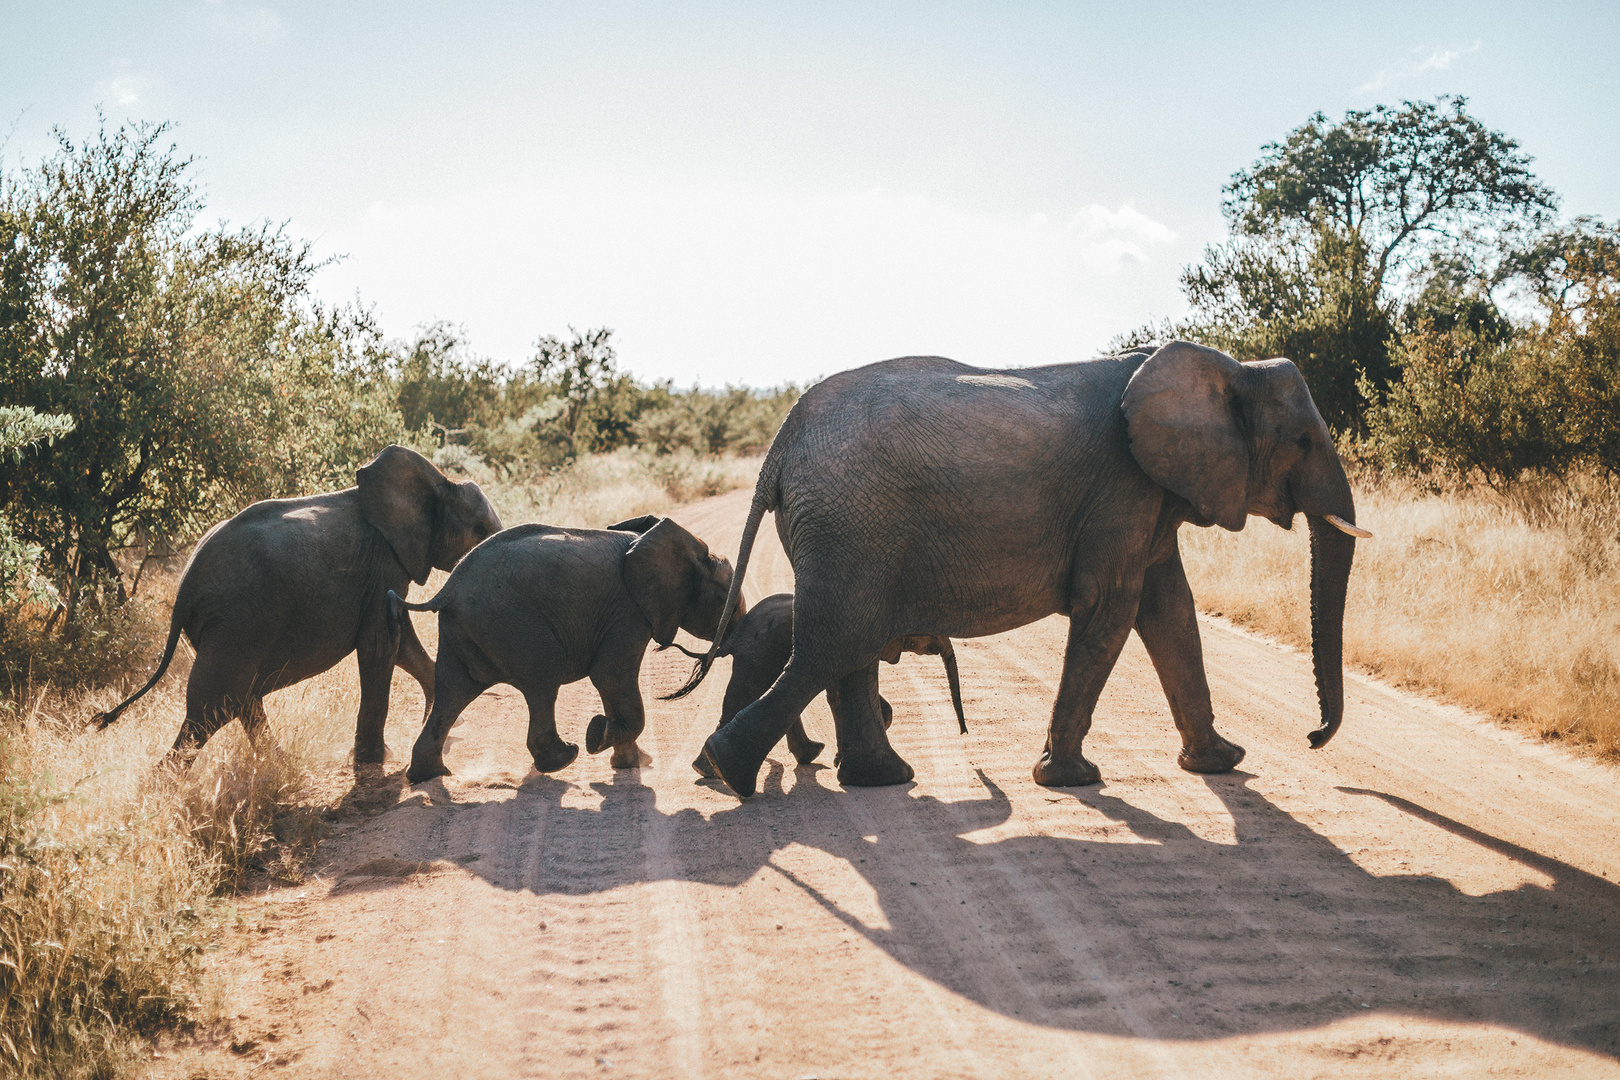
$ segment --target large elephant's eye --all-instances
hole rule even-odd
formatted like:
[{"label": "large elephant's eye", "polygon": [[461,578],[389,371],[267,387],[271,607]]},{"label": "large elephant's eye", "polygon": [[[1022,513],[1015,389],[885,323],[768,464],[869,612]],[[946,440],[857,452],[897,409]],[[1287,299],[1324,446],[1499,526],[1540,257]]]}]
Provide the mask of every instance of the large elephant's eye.
[{"label": "large elephant's eye", "polygon": [[1306,433],[1300,435],[1296,441],[1299,449],[1303,453],[1309,452],[1311,445],[1311,439],[1310,434]]}]

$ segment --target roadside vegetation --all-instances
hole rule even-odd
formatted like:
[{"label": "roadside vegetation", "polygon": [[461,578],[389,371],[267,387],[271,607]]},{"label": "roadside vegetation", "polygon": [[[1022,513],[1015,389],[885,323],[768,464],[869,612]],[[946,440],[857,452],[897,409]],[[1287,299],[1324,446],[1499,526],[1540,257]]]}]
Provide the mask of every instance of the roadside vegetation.
[{"label": "roadside vegetation", "polygon": [[[235,726],[220,734],[185,774],[154,771],[182,716],[186,659],[111,730],[87,736],[82,723],[151,670],[185,555],[207,528],[258,499],[341,488],[376,450],[399,441],[483,486],[506,521],[598,526],[747,485],[799,389],[679,389],[622,372],[609,328],[540,332],[530,355],[508,364],[479,354],[456,325],[441,323],[389,338],[364,306],[326,304],[312,288],[321,264],[308,245],[274,226],[206,226],[192,167],[162,126],[134,125],[68,138],[33,168],[0,173],[0,1074],[22,1077],[123,1075],[155,1032],[210,1020],[210,970],[243,911],[236,898],[256,883],[297,882],[340,792],[328,789],[349,745],[358,689],[347,665],[270,698],[270,737],[251,747]],[[1515,142],[1475,121],[1459,98],[1307,119],[1226,188],[1230,237],[1183,274],[1190,316],[1123,335],[1115,348],[1187,336],[1247,359],[1286,354],[1298,361],[1352,468],[1361,521],[1378,535],[1360,546],[1346,627],[1346,657],[1401,682],[1437,689],[1543,734],[1620,756],[1620,623],[1620,231],[1593,218],[1564,219]],[[1185,530],[1188,571],[1204,604],[1287,640],[1306,639],[1303,535],[1256,525],[1239,534]],[[393,711],[394,738],[413,721],[414,684],[401,677]]]},{"label": "roadside vegetation", "polygon": [[[144,1041],[163,1030],[209,1021],[221,1004],[208,972],[243,914],[233,897],[256,883],[300,881],[327,813],[344,795],[329,780],[345,758],[359,701],[349,664],[272,697],[268,738],[252,747],[236,726],[219,734],[185,774],[155,770],[183,715],[187,658],[116,726],[91,737],[82,725],[148,673],[165,637],[173,590],[186,554],[206,529],[255,500],[351,486],[356,468],[392,441],[416,447],[451,474],[478,479],[509,524],[535,520],[596,527],[751,483],[761,454],[799,390],[702,389],[643,383],[620,371],[608,328],[541,335],[525,361],[505,366],[476,354],[457,327],[440,323],[387,339],[366,309],[325,305],[311,289],[319,264],[308,246],[269,224],[245,229],[201,226],[202,200],[166,127],[135,125],[68,139],[34,169],[0,174],[0,1076],[105,1077],[134,1072]],[[411,727],[412,707],[396,702],[394,732]]]},{"label": "roadside vegetation", "polygon": [[[1360,520],[1376,537],[1358,545],[1345,628],[1345,658],[1408,685],[1432,689],[1535,733],[1620,758],[1620,480],[1620,228],[1588,217],[1558,218],[1556,196],[1536,179],[1515,141],[1472,118],[1460,97],[1349,113],[1336,123],[1318,113],[1274,145],[1225,188],[1230,237],[1182,275],[1189,317],[1136,330],[1115,343],[1134,346],[1179,336],[1219,346],[1242,360],[1286,355],[1300,366],[1350,468]],[[1290,641],[1308,640],[1305,539],[1254,523],[1240,535],[1185,529],[1182,540],[1195,593],[1206,607]]]}]

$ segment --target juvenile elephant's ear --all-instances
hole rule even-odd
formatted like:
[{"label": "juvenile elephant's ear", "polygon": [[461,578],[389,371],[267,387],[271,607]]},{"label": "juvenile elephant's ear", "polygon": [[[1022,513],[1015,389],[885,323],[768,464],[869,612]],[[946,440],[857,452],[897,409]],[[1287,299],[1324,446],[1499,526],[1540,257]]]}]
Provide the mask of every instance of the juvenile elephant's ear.
[{"label": "juvenile elephant's ear", "polygon": [[403,446],[390,445],[356,473],[362,515],[382,534],[414,582],[424,584],[432,568],[431,553],[439,484],[448,483],[440,472],[423,456]]},{"label": "juvenile elephant's ear", "polygon": [[1201,517],[1236,532],[1242,529],[1247,518],[1249,462],[1248,444],[1240,427],[1240,407],[1235,391],[1243,370],[1239,363],[1223,352],[1179,340],[1163,346],[1146,359],[1132,376],[1122,400],[1133,456],[1150,478],[1190,502]]},{"label": "juvenile elephant's ear", "polygon": [[706,545],[672,520],[665,518],[639,536],[628,549],[623,562],[622,579],[653,631],[653,638],[662,647],[671,643],[687,610],[693,602],[699,583],[699,569],[708,554]]},{"label": "juvenile elephant's ear", "polygon": [[658,515],[648,514],[609,525],[607,530],[632,532],[638,534],[646,532],[656,525],[661,519]]}]

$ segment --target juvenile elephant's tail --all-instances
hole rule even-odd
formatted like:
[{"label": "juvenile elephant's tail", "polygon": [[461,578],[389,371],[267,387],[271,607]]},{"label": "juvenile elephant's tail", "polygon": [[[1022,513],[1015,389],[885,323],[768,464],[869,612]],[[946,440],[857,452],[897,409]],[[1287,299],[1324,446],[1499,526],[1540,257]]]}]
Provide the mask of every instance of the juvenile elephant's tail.
[{"label": "juvenile elephant's tail", "polygon": [[727,596],[710,649],[696,664],[686,683],[673,693],[664,696],[662,700],[673,700],[685,697],[700,685],[720,652],[732,619],[740,604],[742,586],[758,528],[765,512],[776,509],[780,474],[781,440],[780,432],[762,466],[754,496],[741,538],[737,562]]},{"label": "juvenile elephant's tail", "polygon": [[157,669],[145,685],[112,709],[95,714],[90,721],[98,730],[103,730],[119,718],[125,709],[148,692],[162,678],[171,662],[181,633],[185,615],[189,612],[189,597],[185,598],[187,602],[182,602],[183,593],[178,595],[171,617],[171,625],[164,652]]},{"label": "juvenile elephant's tail", "polygon": [[385,607],[387,627],[392,643],[391,647],[397,650],[401,637],[402,626],[409,620],[406,611],[440,611],[444,605],[440,598],[444,595],[443,590],[437,595],[425,602],[415,603],[404,600],[393,590],[388,590]]}]

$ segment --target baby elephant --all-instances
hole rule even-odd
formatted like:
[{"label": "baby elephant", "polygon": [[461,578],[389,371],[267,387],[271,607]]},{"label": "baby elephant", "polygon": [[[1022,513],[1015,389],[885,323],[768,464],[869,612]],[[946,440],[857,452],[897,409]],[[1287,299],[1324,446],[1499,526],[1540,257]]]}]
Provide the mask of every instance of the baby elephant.
[{"label": "baby elephant", "polygon": [[433,568],[449,570],[473,547],[501,529],[499,517],[476,483],[451,480],[415,450],[392,444],[356,472],[356,487],[326,494],[257,502],[211,530],[197,546],[178,586],[166,647],[156,672],[139,691],[95,720],[103,728],[154,686],[168,668],[182,631],[196,651],[186,686],[186,715],[169,758],[184,758],[203,745],[221,726],[239,717],[251,737],[264,721],[263,696],[329,669],[352,653],[357,653],[361,691],[354,752],[356,765],[382,763],[391,677],[396,664],[414,676],[431,700],[433,664],[409,627],[390,621],[386,595],[426,581]]},{"label": "baby elephant", "polygon": [[[719,726],[723,727],[740,711],[764,694],[786,667],[792,651],[793,595],[779,592],[762,600],[729,631],[716,656],[733,656],[733,672],[723,702]],[[903,652],[942,656],[961,733],[967,732],[954,650],[949,637],[930,635],[907,635],[888,643],[880,658],[895,664]],[[801,719],[796,719],[786,735],[790,752],[801,765],[813,761],[825,745],[808,738]],[[885,727],[892,722],[892,707],[885,699],[878,697]],[[702,755],[692,764],[700,774],[711,775]],[[829,689],[829,705],[837,710],[836,690]]]},{"label": "baby elephant", "polygon": [[635,742],[645,724],[638,679],[649,638],[667,647],[679,628],[707,641],[714,637],[732,577],[732,564],[671,519],[648,516],[600,530],[562,528],[536,524],[509,528],[476,548],[460,562],[440,592],[426,603],[411,604],[390,596],[390,617],[404,621],[403,609],[439,612],[439,639],[433,708],[415,745],[407,775],[412,784],[449,773],[442,756],[445,737],[460,713],[490,685],[506,682],[525,694],[530,715],[527,744],[537,771],[557,771],[576,759],[578,746],[561,741],[555,726],[554,704],[559,686],[588,677],[600,693],[607,715],[593,717],[586,730],[586,748],[591,754],[613,745],[612,766],[625,769],[651,763]]}]

